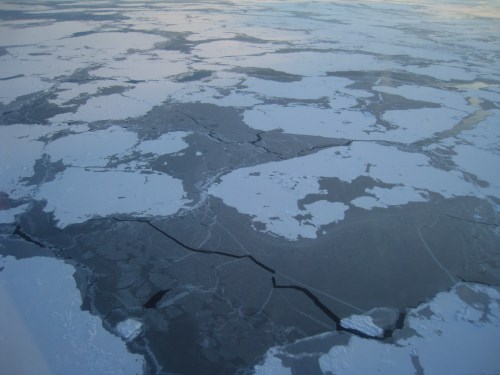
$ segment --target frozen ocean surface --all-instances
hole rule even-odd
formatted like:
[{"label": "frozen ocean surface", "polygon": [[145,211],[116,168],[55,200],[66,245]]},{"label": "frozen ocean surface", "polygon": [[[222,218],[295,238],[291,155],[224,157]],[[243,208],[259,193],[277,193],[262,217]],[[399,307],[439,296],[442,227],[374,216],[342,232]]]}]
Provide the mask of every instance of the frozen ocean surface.
[{"label": "frozen ocean surface", "polygon": [[500,255],[500,4],[495,0],[384,1],[380,0],[337,1],[170,1],[86,0],[3,1],[0,5],[0,303],[6,314],[0,334],[0,373],[121,373],[202,375],[282,374],[499,373]]},{"label": "frozen ocean surface", "polygon": [[2,338],[2,350],[0,356],[2,372],[14,374],[62,374],[66,373],[81,374],[136,374],[141,372],[144,359],[139,355],[128,353],[124,343],[103,328],[101,320],[85,311],[80,310],[81,298],[72,276],[74,271],[72,267],[59,260],[36,257],[17,261],[11,256],[0,258],[0,263],[2,270],[0,279],[1,307],[2,317],[0,325]]}]

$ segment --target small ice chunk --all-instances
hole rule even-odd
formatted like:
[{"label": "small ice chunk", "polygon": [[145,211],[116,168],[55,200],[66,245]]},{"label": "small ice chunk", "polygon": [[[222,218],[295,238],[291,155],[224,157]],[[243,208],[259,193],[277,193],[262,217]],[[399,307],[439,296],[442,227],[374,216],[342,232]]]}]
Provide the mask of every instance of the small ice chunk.
[{"label": "small ice chunk", "polygon": [[198,151],[196,152],[196,156],[202,156],[202,152]]},{"label": "small ice chunk", "polygon": [[121,337],[128,342],[133,340],[142,332],[142,328],[143,324],[139,321],[131,318],[120,322],[116,325],[116,330]]},{"label": "small ice chunk", "polygon": [[376,325],[373,320],[371,316],[361,315],[352,315],[348,317],[341,320],[341,326],[346,329],[354,329],[367,335],[373,337],[383,337],[384,332],[383,329]]}]

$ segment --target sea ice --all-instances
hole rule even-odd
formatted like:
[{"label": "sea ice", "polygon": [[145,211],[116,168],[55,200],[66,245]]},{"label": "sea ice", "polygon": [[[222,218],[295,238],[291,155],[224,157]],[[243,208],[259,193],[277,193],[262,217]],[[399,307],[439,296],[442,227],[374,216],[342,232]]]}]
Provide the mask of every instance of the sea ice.
[{"label": "sea ice", "polygon": [[[318,226],[343,219],[349,203],[362,208],[385,207],[428,200],[427,192],[433,192],[448,198],[459,196],[479,196],[489,194],[496,194],[494,190],[476,185],[466,180],[461,172],[441,170],[432,166],[428,157],[419,153],[404,152],[394,147],[375,143],[355,142],[349,147],[333,147],[307,156],[235,170],[222,177],[220,182],[210,187],[209,193],[221,199],[228,205],[236,208],[239,212],[250,215],[254,222],[264,223],[266,227],[265,231],[293,240],[299,237],[315,238]],[[364,191],[369,195],[361,195],[350,202],[337,202],[336,207],[319,211],[301,208],[299,202],[310,194],[327,194],[320,189],[319,180],[323,178],[337,178],[350,184],[359,176],[371,177],[375,182],[394,185],[390,188],[375,187]],[[302,220],[301,215],[312,215],[312,219]]]},{"label": "sea ice", "polygon": [[41,185],[36,195],[37,199],[47,201],[46,211],[53,213],[59,227],[64,227],[71,224],[83,222],[94,217],[103,217],[115,214],[128,214],[140,216],[167,216],[175,213],[188,202],[185,198],[182,181],[165,174],[142,174],[138,172],[127,172],[111,170],[104,171],[92,171],[79,168],[70,168],[62,173],[54,180]]},{"label": "sea ice", "polygon": [[143,325],[141,322],[135,319],[130,318],[120,322],[116,325],[116,329],[120,336],[127,341],[131,341],[135,339],[141,333]]},{"label": "sea ice", "polygon": [[188,132],[178,131],[176,132],[172,132],[161,135],[159,138],[152,140],[145,140],[139,143],[139,145],[134,148],[142,154],[153,153],[158,155],[162,155],[167,154],[178,152],[188,147],[188,145],[183,139],[190,134],[192,134]]},{"label": "sea ice", "polygon": [[[337,344],[324,352],[323,334],[300,340],[296,343],[307,342],[310,348],[316,342],[317,350],[314,355],[304,356],[299,355],[293,350],[289,352],[287,346],[270,348],[260,365],[254,366],[254,375],[273,373],[291,374],[303,365],[307,369],[317,357],[321,372],[326,375],[334,373],[339,375],[380,373],[397,375],[414,374],[420,371],[426,374],[494,374],[500,370],[500,359],[497,349],[500,345],[500,293],[497,288],[473,283],[458,283],[450,291],[438,293],[431,301],[408,310],[404,325],[401,330],[394,330],[392,341],[381,341],[352,335],[347,344]],[[347,328],[354,328],[369,335],[381,334],[380,328],[374,326],[370,316],[357,316],[342,319],[342,325]]]},{"label": "sea ice", "polygon": [[1,258],[0,287],[0,335],[2,342],[7,343],[0,352],[0,362],[2,366],[2,372],[10,374],[75,374],[79,375],[96,374],[127,374],[134,375],[141,373],[144,360],[140,355],[129,353],[123,341],[103,329],[101,319],[80,308],[82,301],[79,291],[73,278],[74,268],[60,260],[39,257],[17,260],[11,257]]},{"label": "sea ice", "polygon": [[[320,358],[320,367],[324,373],[330,372],[341,375],[379,372],[386,374],[414,374],[416,370],[414,364],[416,360],[425,373],[434,374],[448,374],[495,373],[500,370],[500,359],[497,348],[500,347],[500,294],[497,289],[477,284],[466,284],[460,283],[449,292],[441,292],[431,302],[423,304],[412,310],[407,317],[405,325],[416,333],[408,338],[399,338],[392,344],[353,337],[347,346],[336,346]],[[479,301],[474,304],[467,299]],[[358,360],[362,352],[363,360]]]},{"label": "sea ice", "polygon": [[343,328],[350,329],[354,329],[365,334],[369,336],[376,337],[383,337],[384,330],[375,324],[371,316],[363,315],[352,315],[348,317],[343,319],[342,319],[340,324]]}]

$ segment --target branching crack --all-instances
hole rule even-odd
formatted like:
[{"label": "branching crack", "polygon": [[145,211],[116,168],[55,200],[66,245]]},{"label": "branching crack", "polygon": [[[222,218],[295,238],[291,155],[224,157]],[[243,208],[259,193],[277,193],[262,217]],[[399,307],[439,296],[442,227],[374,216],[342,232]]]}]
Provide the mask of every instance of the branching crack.
[{"label": "branching crack", "polygon": [[256,139],[252,141],[249,141],[248,143],[254,146],[262,149],[271,154],[275,155],[279,158],[283,160],[287,159],[281,153],[274,151],[271,150],[267,147],[261,144],[257,144],[262,142],[262,134],[266,133],[263,130],[262,132],[258,132],[256,135]]},{"label": "branching crack", "polygon": [[[346,141],[338,145],[337,143],[325,145],[308,147],[299,151],[295,154],[287,157],[282,153],[271,149],[263,144],[263,139],[262,135],[266,133],[265,131],[261,131],[255,134],[256,139],[247,142],[253,146],[261,149],[268,153],[276,156],[282,160],[286,160],[292,157],[298,157],[315,150],[319,150],[331,147],[350,146],[355,140],[344,140]],[[208,136],[218,142],[226,144],[239,143],[221,138],[215,131],[205,124],[200,121],[195,117],[187,113],[180,111],[176,111],[181,115],[188,118],[196,124],[201,127],[208,131]]]},{"label": "branching crack", "polygon": [[229,144],[234,142],[232,142],[225,140],[218,136],[214,130],[209,128],[208,126],[199,121],[193,116],[188,114],[181,111],[176,111],[177,113],[190,119],[196,124],[201,127],[207,130],[208,132],[208,136],[213,139],[221,143]]}]

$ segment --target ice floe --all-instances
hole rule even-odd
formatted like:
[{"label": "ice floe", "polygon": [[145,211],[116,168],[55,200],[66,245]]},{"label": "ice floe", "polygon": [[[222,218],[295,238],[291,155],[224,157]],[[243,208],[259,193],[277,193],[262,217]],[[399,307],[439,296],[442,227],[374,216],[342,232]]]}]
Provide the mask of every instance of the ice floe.
[{"label": "ice floe", "polygon": [[3,347],[0,357],[3,372],[14,374],[28,373],[45,374],[103,374],[107,373],[135,375],[142,372],[144,361],[143,357],[129,353],[123,341],[117,337],[104,330],[100,319],[81,309],[82,300],[73,277],[74,268],[60,260],[39,257],[17,260],[11,257],[0,258],[0,310],[2,314],[0,329],[2,341],[10,343]]},{"label": "ice floe", "polygon": [[50,83],[45,82],[38,78],[34,77],[30,77],[20,76],[22,77],[5,79],[0,80],[0,103],[7,104],[13,101],[18,97],[36,92],[41,91],[48,89],[52,86]]},{"label": "ice floe", "polygon": [[[497,289],[477,284],[458,284],[452,291],[440,293],[430,302],[413,309],[406,318],[405,327],[415,333],[409,337],[400,337],[392,344],[353,337],[347,346],[334,347],[318,361],[324,373],[332,372],[339,375],[378,372],[386,374],[414,374],[419,368],[426,373],[444,374],[497,373],[500,369],[500,361],[496,348],[500,346],[500,294]],[[356,360],[362,352],[363,360]]]},{"label": "ice floe", "polygon": [[46,126],[17,125],[0,126],[0,139],[2,140],[0,150],[0,190],[7,194],[13,199],[18,199],[27,196],[31,188],[27,187],[20,183],[22,179],[33,175],[33,167],[35,162],[43,153],[44,144],[37,139],[51,131]]},{"label": "ice floe", "polygon": [[62,173],[54,180],[41,185],[35,197],[41,200],[47,200],[46,210],[53,213],[59,227],[64,227],[70,224],[82,222],[94,217],[103,217],[114,214],[130,214],[140,216],[167,216],[175,213],[187,203],[181,181],[165,174],[144,174],[109,170],[105,172],[101,171],[89,171],[77,168],[71,168]]},{"label": "ice floe", "polygon": [[383,337],[384,330],[375,324],[371,316],[363,315],[353,315],[346,318],[342,319],[340,323],[343,328],[356,330],[362,333],[372,337]]},{"label": "ice floe", "polygon": [[138,146],[135,147],[135,149],[143,154],[152,153],[159,155],[168,154],[178,152],[188,147],[188,145],[183,139],[191,133],[177,130],[177,132],[170,132],[162,135],[157,139],[141,141]]},{"label": "ice floe", "polygon": [[[357,110],[349,108],[326,109],[319,107],[299,105],[283,107],[276,105],[261,105],[245,111],[244,116],[245,121],[249,126],[261,130],[269,130],[280,129],[287,133],[293,134],[308,135],[347,139],[370,140],[380,140],[405,143],[410,143],[432,137],[434,134],[451,129],[467,115],[462,111],[445,108],[428,108],[397,110],[387,110],[382,117],[393,126],[388,129],[377,122],[375,117],[367,111]],[[334,98],[331,102],[334,106],[351,105],[355,104],[342,99],[338,103]]]},{"label": "ice floe", "polygon": [[[429,158],[422,154],[401,151],[395,147],[375,143],[355,142],[349,147],[335,147],[302,157],[235,170],[222,177],[220,182],[209,189],[209,193],[221,199],[228,205],[236,208],[239,212],[250,215],[253,221],[266,224],[266,231],[294,240],[300,237],[315,238],[319,226],[342,220],[349,204],[367,209],[392,206],[429,200],[428,193],[433,192],[447,198],[459,196],[495,196],[499,194],[499,186],[482,187],[466,180],[460,171],[447,171],[433,167]],[[317,197],[319,207],[323,206],[322,211],[310,210],[300,204],[308,195],[323,194],[324,198],[335,202],[335,192],[327,193],[321,190],[319,182],[321,178],[335,178],[350,183],[360,176],[370,177],[374,182],[393,185],[389,188],[377,186],[365,190],[366,195],[361,195],[350,202],[346,202],[327,208],[330,203]],[[311,219],[303,219],[302,215],[312,215]]]},{"label": "ice floe", "polygon": [[7,209],[4,208],[0,209],[0,224],[6,223],[5,224],[16,222],[15,221],[15,217],[20,214],[27,210],[29,205],[30,204],[26,203],[13,208]]},{"label": "ice floe", "polygon": [[113,126],[103,130],[90,131],[58,138],[51,142],[44,148],[44,152],[48,154],[53,161],[62,160],[65,165],[77,167],[103,167],[107,165],[111,156],[119,154],[133,147],[138,141],[136,134],[117,126]]},{"label": "ice floe", "polygon": [[127,81],[128,80],[150,80],[157,81],[163,78],[188,72],[184,57],[181,53],[169,51],[156,51],[153,53],[147,53],[135,54],[128,56],[124,59],[102,67],[91,72],[93,76],[108,78],[113,78]]},{"label": "ice floe", "polygon": [[131,341],[135,339],[141,333],[143,325],[141,322],[135,319],[130,318],[120,322],[116,325],[116,329],[120,336],[127,341]]},{"label": "ice floe", "polygon": [[[140,158],[148,154],[162,155],[175,153],[189,146],[183,139],[190,133],[186,132],[173,132],[164,134],[156,139],[140,141],[135,133],[118,126],[112,126],[106,129],[91,131],[85,126],[72,126],[73,134],[67,134],[45,144],[40,137],[58,134],[63,130],[64,126],[38,126],[13,125],[0,127],[0,133],[6,141],[6,146],[0,150],[1,173],[0,190],[12,199],[34,199],[47,201],[46,211],[52,212],[60,227],[84,221],[92,217],[116,214],[134,214],[144,216],[163,216],[175,213],[187,203],[182,181],[163,173],[152,173],[146,163],[130,162],[119,163],[119,166],[107,167],[113,158],[118,161],[134,153]],[[28,184],[25,180],[33,175],[35,162],[44,155],[53,163],[61,161],[64,167],[51,181],[43,181],[38,185]],[[18,208],[2,211],[2,221],[13,221],[15,216],[28,207],[24,205]]]},{"label": "ice floe", "polygon": [[280,129],[287,133],[305,135],[314,135],[335,138],[358,139],[369,138],[366,132],[372,130],[372,131],[384,129],[377,125],[375,117],[368,112],[348,110],[340,111],[312,106],[298,105],[285,107],[277,105],[263,105],[244,112],[244,119],[247,124],[253,128],[266,131]]},{"label": "ice floe", "polygon": [[[329,350],[323,349],[327,338],[334,342],[337,334],[333,332],[305,338],[290,346],[276,347],[269,349],[262,363],[254,367],[254,375],[277,374],[291,374],[300,369],[316,368],[324,374],[367,374],[372,373],[395,374],[410,374],[421,373],[438,374],[451,373],[461,375],[476,373],[487,374],[497,373],[500,369],[500,359],[497,348],[500,344],[500,294],[497,288],[473,283],[458,283],[450,291],[439,293],[430,301],[408,310],[403,328],[394,331],[393,338],[389,341],[383,341],[352,335],[345,345],[338,340]],[[369,316],[354,316],[342,320],[342,325],[375,336],[380,333]],[[316,348],[314,352],[298,355],[292,347],[302,342],[312,348]]]}]

